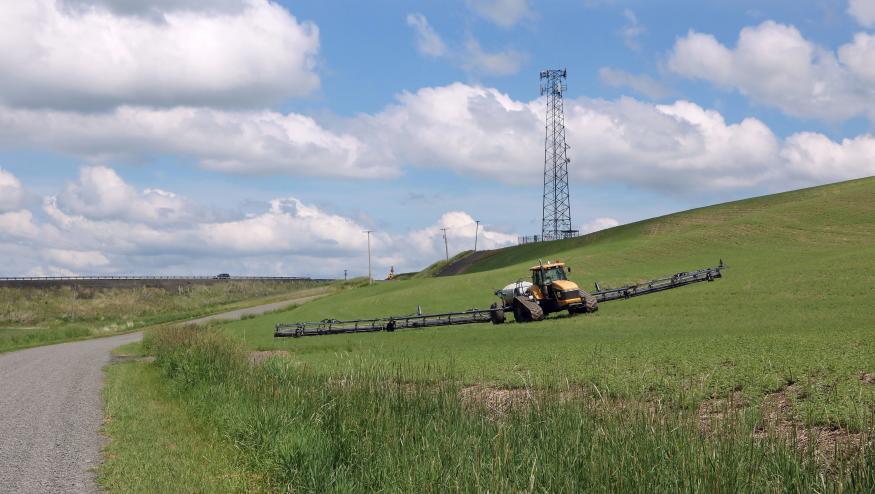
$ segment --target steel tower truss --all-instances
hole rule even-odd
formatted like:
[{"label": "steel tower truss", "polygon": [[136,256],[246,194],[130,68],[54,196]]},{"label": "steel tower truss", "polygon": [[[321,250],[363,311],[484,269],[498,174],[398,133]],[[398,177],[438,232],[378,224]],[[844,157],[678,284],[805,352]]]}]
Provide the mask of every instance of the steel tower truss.
[{"label": "steel tower truss", "polygon": [[540,94],[546,98],[545,148],[542,229],[542,240],[553,240],[575,236],[578,232],[572,229],[568,180],[568,166],[569,160],[567,153],[569,147],[566,143],[566,133],[564,121],[563,94],[567,88],[566,82],[567,70],[547,70],[540,72]]}]

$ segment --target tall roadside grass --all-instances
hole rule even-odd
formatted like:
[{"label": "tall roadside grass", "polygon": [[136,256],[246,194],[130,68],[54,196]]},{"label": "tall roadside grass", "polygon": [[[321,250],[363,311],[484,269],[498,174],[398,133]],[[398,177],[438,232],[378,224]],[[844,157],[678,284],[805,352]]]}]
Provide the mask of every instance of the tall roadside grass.
[{"label": "tall roadside grass", "polygon": [[652,405],[614,403],[561,392],[520,391],[522,405],[498,409],[454,378],[452,368],[430,370],[438,378],[428,385],[402,382],[402,369],[375,365],[332,375],[312,372],[279,355],[255,363],[240,344],[209,330],[173,327],[147,331],[145,346],[187,410],[205,426],[216,430],[243,457],[245,466],[268,484],[267,489],[300,492],[363,492],[376,491],[435,492],[456,491],[477,492],[871,492],[875,487],[875,457],[863,448],[825,464],[818,461],[812,448],[800,449],[783,438],[751,434],[761,419],[755,412],[728,415],[719,428],[706,433],[699,428],[699,415],[692,411],[673,411]]}]

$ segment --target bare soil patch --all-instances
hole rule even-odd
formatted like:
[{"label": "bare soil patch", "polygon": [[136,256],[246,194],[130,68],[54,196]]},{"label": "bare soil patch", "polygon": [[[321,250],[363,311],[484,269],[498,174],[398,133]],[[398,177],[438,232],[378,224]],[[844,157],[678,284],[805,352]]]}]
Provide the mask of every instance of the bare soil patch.
[{"label": "bare soil patch", "polygon": [[725,421],[727,417],[737,414],[747,406],[746,402],[739,391],[733,391],[728,397],[722,398],[713,398],[703,401],[698,408],[699,426],[700,430],[704,433],[712,433],[718,430]]},{"label": "bare soil patch", "polygon": [[290,353],[285,350],[271,350],[269,351],[254,351],[249,353],[249,361],[251,365],[257,365],[272,357],[282,357],[286,356]]},{"label": "bare soil patch", "polygon": [[807,426],[794,416],[792,399],[800,397],[800,389],[794,385],[788,385],[780,390],[766,396],[761,406],[763,421],[752,434],[755,439],[764,439],[770,435],[779,438],[800,451],[813,450],[816,462],[830,467],[840,460],[847,459],[864,453],[870,445],[871,440],[866,433],[853,433],[843,427]]},{"label": "bare soil patch", "polygon": [[466,407],[481,407],[486,409],[488,415],[494,418],[498,418],[503,416],[513,409],[533,404],[536,399],[531,388],[502,388],[479,385],[471,385],[460,389],[459,398]]}]

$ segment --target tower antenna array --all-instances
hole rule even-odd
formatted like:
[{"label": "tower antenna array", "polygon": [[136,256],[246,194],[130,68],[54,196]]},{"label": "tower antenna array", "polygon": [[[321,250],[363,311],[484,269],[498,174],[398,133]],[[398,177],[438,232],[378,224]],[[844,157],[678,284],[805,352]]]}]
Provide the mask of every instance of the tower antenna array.
[{"label": "tower antenna array", "polygon": [[577,231],[572,229],[568,180],[568,164],[570,160],[567,156],[566,132],[564,122],[563,94],[567,88],[567,69],[560,70],[545,70],[540,72],[540,94],[546,98],[545,148],[542,229],[542,239],[548,241],[576,236]]}]

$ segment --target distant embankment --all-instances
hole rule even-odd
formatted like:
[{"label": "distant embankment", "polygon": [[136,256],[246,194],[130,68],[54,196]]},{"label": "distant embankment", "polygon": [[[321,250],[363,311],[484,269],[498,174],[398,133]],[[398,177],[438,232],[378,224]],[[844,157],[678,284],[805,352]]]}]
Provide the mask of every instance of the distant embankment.
[{"label": "distant embankment", "polygon": [[227,278],[220,278],[209,276],[73,276],[65,277],[59,276],[57,277],[0,277],[0,287],[23,288],[29,287],[42,288],[68,286],[88,288],[127,288],[150,287],[168,289],[176,289],[177,287],[196,284],[205,284],[226,283],[236,281],[255,281],[285,283],[292,282],[329,282],[335,280],[303,277],[240,276]]},{"label": "distant embankment", "polygon": [[435,276],[441,277],[446,276],[452,276],[465,273],[470,266],[481,260],[496,254],[499,249],[493,250],[480,250],[455,259],[450,260],[450,263],[445,265],[437,270]]}]

